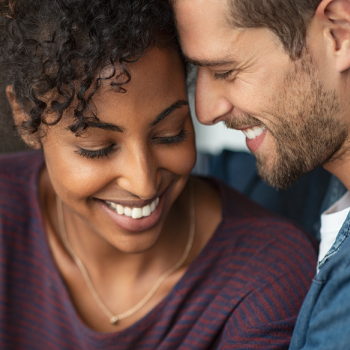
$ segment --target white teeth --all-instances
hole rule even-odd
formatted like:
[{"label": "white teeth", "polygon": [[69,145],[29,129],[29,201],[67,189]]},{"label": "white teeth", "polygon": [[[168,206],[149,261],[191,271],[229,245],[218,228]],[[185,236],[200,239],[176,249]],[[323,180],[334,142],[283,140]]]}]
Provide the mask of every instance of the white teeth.
[{"label": "white teeth", "polygon": [[124,207],[118,204],[117,203],[116,208],[117,213],[121,215],[124,214]]},{"label": "white teeth", "polygon": [[148,216],[151,214],[151,209],[150,205],[148,205],[142,208],[142,215],[143,217]]},{"label": "white teeth", "polygon": [[132,217],[133,219],[137,219],[142,217],[142,209],[140,208],[133,208],[132,211]]},{"label": "white teeth", "polygon": [[250,139],[254,139],[256,137],[255,132],[251,129],[247,129],[245,133],[248,138]]},{"label": "white teeth", "polygon": [[150,216],[151,214],[159,204],[159,198],[158,196],[151,204],[144,206],[146,207],[138,208],[134,207],[134,208],[127,207],[123,207],[123,206],[119,204],[115,204],[114,202],[106,201],[107,205],[113,210],[117,212],[118,214],[127,216],[136,219],[144,217]]},{"label": "white teeth", "polygon": [[262,125],[260,126],[254,126],[253,128],[249,128],[241,131],[245,134],[248,139],[253,139],[259,136],[263,133],[266,128],[266,127]]},{"label": "white teeth", "polygon": [[253,129],[254,132],[256,136],[260,136],[263,132],[265,130],[261,127],[255,126]]},{"label": "white teeth", "polygon": [[115,203],[111,202],[110,205],[112,208],[112,209],[116,210],[117,209],[117,205]]},{"label": "white teeth", "polygon": [[132,216],[132,209],[128,207],[125,207],[124,210],[124,215],[130,217]]}]

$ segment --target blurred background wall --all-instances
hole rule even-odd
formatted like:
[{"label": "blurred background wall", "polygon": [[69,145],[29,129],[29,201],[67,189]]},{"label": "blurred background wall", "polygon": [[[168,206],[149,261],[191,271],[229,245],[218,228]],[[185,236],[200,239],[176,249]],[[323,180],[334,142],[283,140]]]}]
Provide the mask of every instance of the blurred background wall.
[{"label": "blurred background wall", "polygon": [[12,152],[26,149],[25,145],[20,138],[15,130],[14,125],[12,118],[12,115],[9,104],[6,97],[4,84],[0,81],[0,153],[8,152]]}]

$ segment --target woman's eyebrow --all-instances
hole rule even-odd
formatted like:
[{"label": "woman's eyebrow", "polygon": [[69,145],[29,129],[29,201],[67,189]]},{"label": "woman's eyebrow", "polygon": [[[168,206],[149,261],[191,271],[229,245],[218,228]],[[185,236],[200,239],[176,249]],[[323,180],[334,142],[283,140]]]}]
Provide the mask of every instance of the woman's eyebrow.
[{"label": "woman's eyebrow", "polygon": [[119,126],[112,124],[108,123],[96,122],[90,122],[88,125],[88,127],[104,129],[102,130],[108,130],[120,132],[122,133],[125,130]]},{"label": "woman's eyebrow", "polygon": [[[180,108],[185,105],[188,105],[188,101],[184,100],[178,100],[169,107],[159,114],[150,124],[150,126],[154,126],[169,115],[175,110]],[[114,131],[123,133],[124,129],[123,128],[117,125],[109,123],[97,122],[88,122],[88,127]]]},{"label": "woman's eyebrow", "polygon": [[150,124],[150,126],[154,126],[155,125],[172,113],[175,110],[180,108],[185,105],[188,105],[188,101],[184,100],[178,100],[169,107],[159,114]]}]

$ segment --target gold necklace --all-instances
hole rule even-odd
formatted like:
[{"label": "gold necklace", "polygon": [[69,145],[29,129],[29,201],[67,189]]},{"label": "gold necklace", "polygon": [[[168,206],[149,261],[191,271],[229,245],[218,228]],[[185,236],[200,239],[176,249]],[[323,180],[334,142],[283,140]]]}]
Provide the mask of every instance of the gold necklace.
[{"label": "gold necklace", "polygon": [[188,241],[183,254],[179,261],[162,274],[151,289],[142,300],[133,307],[125,312],[117,315],[115,315],[108,309],[99,296],[92,282],[85,266],[81,260],[74,251],[69,243],[65,227],[62,201],[56,196],[59,230],[60,236],[65,247],[65,248],[78,267],[93,297],[100,308],[109,319],[110,323],[114,325],[119,321],[132,315],[144,306],[152,297],[166,278],[181,267],[187,259],[193,244],[195,229],[195,217],[194,194],[193,184],[190,180],[190,227]]}]

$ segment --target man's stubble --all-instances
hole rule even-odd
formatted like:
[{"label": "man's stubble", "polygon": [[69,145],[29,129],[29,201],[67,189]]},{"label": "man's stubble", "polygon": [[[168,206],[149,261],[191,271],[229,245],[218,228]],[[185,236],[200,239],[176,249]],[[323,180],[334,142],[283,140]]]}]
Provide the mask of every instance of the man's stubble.
[{"label": "man's stubble", "polygon": [[[303,57],[294,63],[294,69],[285,76],[282,92],[273,99],[274,108],[270,115],[271,125],[269,129],[273,139],[275,152],[267,154],[256,152],[257,166],[260,176],[269,184],[277,188],[285,189],[296,181],[302,175],[319,166],[331,161],[334,156],[343,146],[348,136],[348,131],[346,126],[336,118],[340,110],[340,104],[336,91],[326,89],[319,78],[317,68],[310,53],[305,49]],[[243,120],[234,118],[227,121],[226,125],[231,128],[238,127],[244,124],[249,125],[264,125],[257,119],[248,115]]]}]

